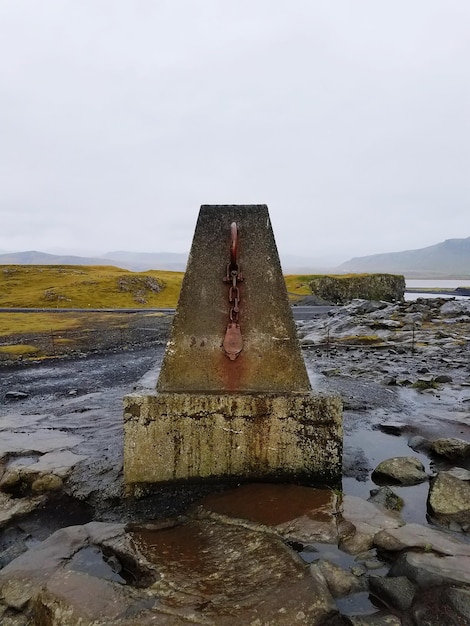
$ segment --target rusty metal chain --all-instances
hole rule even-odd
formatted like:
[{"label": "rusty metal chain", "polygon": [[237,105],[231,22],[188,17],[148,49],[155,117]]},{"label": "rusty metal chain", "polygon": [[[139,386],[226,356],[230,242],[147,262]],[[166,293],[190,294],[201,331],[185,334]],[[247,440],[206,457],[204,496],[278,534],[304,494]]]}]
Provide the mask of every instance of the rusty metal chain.
[{"label": "rusty metal chain", "polygon": [[231,360],[235,360],[239,355],[243,348],[243,339],[241,333],[239,321],[240,306],[240,290],[237,284],[244,280],[243,276],[240,271],[240,266],[238,262],[238,228],[236,222],[232,222],[231,227],[230,261],[226,265],[226,275],[223,279],[224,282],[230,285],[228,296],[230,306],[229,313],[229,320],[222,346],[226,355]]}]

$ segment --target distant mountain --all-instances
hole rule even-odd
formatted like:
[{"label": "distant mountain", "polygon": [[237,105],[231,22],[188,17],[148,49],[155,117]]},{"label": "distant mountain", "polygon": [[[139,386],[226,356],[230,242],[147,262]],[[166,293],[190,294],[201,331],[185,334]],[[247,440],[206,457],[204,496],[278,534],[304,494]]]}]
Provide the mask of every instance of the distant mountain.
[{"label": "distant mountain", "polygon": [[57,255],[45,253],[37,251],[20,252],[0,254],[0,264],[5,265],[13,264],[22,265],[114,265],[109,259],[101,258],[85,257],[70,255]]},{"label": "distant mountain", "polygon": [[[152,269],[175,271],[185,271],[188,257],[187,253],[172,253],[168,252],[154,253],[149,253],[122,251],[110,251],[99,257],[86,257],[70,255],[57,255],[34,251],[21,252],[0,254],[0,264],[37,265],[110,265],[133,271],[144,271]],[[289,255],[283,255],[281,260],[284,273],[289,274],[331,273],[331,268],[326,267],[328,263],[325,259],[314,259]]]},{"label": "distant mountain", "polygon": [[460,239],[452,239],[424,248],[399,252],[386,253],[354,258],[340,265],[336,270],[342,272],[379,272],[400,273],[410,278],[415,277],[454,277],[470,276],[470,237]]},{"label": "distant mountain", "polygon": [[143,271],[153,269],[175,271],[184,271],[186,267],[188,256],[186,253],[172,253],[168,252],[156,253],[147,253],[123,251],[108,252],[103,256],[110,263],[117,264],[121,267],[138,271]]},{"label": "distant mountain", "polygon": [[141,253],[123,252],[107,253],[102,257],[86,257],[70,255],[57,255],[34,251],[21,252],[0,254],[0,264],[37,265],[92,265],[115,266],[133,271],[145,271],[151,269],[178,271],[185,271],[187,255],[175,253]]}]

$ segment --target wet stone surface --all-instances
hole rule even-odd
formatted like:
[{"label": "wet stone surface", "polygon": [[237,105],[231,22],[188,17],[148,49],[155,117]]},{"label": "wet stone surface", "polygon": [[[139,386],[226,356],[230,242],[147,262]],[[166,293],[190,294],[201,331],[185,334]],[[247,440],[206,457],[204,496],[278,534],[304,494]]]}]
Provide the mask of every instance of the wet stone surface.
[{"label": "wet stone surface", "polygon": [[[468,509],[469,461],[466,447],[470,441],[470,315],[459,305],[457,322],[452,307],[433,302],[394,309],[366,306],[367,314],[345,306],[340,320],[349,334],[360,336],[364,327],[384,333],[384,344],[376,348],[352,345],[337,347],[305,343],[304,355],[314,388],[341,394],[344,404],[345,447],[342,494],[298,485],[180,485],[130,501],[123,498],[122,463],[122,397],[155,384],[164,346],[4,369],[0,380],[0,498],[0,623],[53,625],[238,624],[419,624],[468,623],[470,604]],[[417,457],[430,480],[416,485],[392,485],[367,503],[371,491],[380,488],[371,477],[381,462],[398,457]],[[320,336],[328,317],[299,323],[299,332],[306,337],[306,325]],[[395,590],[405,588],[410,602],[400,603]],[[6,397],[9,391],[23,391],[24,397]],[[415,322],[415,346],[411,342],[411,321]],[[102,526],[88,524],[93,520],[104,522]],[[83,601],[93,595],[95,602]]]}]

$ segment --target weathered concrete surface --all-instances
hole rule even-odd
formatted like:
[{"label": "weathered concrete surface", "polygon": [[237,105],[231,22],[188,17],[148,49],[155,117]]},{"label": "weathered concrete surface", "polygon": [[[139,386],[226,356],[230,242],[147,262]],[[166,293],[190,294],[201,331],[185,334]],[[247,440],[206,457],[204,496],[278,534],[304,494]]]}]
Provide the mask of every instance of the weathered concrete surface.
[{"label": "weathered concrete surface", "polygon": [[[206,206],[201,207],[171,335],[165,355],[157,387],[160,392],[219,392],[223,390],[276,392],[306,391],[310,389],[309,380],[300,350],[268,212],[267,205]],[[223,280],[230,257],[230,224],[236,221],[239,234],[239,265],[245,279],[240,284],[240,325],[244,343],[242,352],[236,360],[230,361],[223,352],[222,344],[229,319],[228,285]]]},{"label": "weathered concrete surface", "polygon": [[[339,399],[313,396],[298,339],[266,205],[207,206],[201,207],[175,318],[157,384],[157,394],[132,395],[125,398],[124,478],[129,492],[136,493],[131,485],[193,479],[246,479],[277,478],[330,483],[339,481],[341,471],[342,439],[342,409]],[[238,226],[237,270],[244,276],[237,285],[240,295],[239,320],[244,348],[235,360],[229,360],[222,347],[230,316],[229,287],[224,280],[230,259],[232,222]]]},{"label": "weathered concrete surface", "polygon": [[309,393],[279,394],[215,394],[155,393],[146,395],[132,394],[125,397],[124,426],[124,478],[127,485],[178,480],[213,478],[296,478],[307,482],[336,483],[341,474],[342,428],[342,404],[335,396],[317,396]]}]

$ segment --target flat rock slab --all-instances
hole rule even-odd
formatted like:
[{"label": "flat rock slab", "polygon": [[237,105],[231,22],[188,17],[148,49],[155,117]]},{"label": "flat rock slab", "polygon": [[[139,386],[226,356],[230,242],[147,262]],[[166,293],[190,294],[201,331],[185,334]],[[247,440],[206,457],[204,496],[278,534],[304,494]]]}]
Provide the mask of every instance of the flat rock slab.
[{"label": "flat rock slab", "polygon": [[52,429],[38,429],[33,432],[20,432],[4,431],[0,440],[0,457],[4,456],[9,453],[14,454],[22,453],[27,454],[34,452],[45,453],[74,447],[83,441],[83,437],[76,435],[72,435],[64,431],[56,430]]},{"label": "flat rock slab", "polygon": [[416,548],[427,551],[431,550],[440,554],[449,556],[458,555],[470,557],[470,545],[457,540],[448,534],[432,528],[418,524],[411,523],[397,528],[384,530],[376,534],[374,540],[374,545],[382,549],[389,551],[399,551]]},{"label": "flat rock slab", "polygon": [[[159,528],[138,527],[126,533],[123,525],[94,523],[63,529],[13,561],[0,572],[0,606],[29,615],[32,623],[39,623],[43,626],[126,626],[203,624],[207,626],[237,626],[241,624],[264,626],[320,625],[337,612],[333,599],[323,578],[312,574],[299,557],[276,536],[233,525],[222,524],[210,519],[196,519],[170,525],[160,524]],[[89,571],[74,569],[74,556],[81,550],[92,545],[106,548],[106,556],[138,572],[145,571],[145,579],[133,578],[136,585],[119,583],[97,576],[92,564]]]},{"label": "flat rock slab", "polygon": [[16,518],[25,515],[29,513],[38,507],[43,503],[44,498],[40,496],[24,498],[15,498],[7,494],[0,491],[0,528],[1,528]]},{"label": "flat rock slab", "polygon": [[338,511],[338,498],[332,490],[285,484],[253,483],[218,494],[213,494],[203,499],[194,512],[200,516],[208,515],[227,523],[248,525],[255,529],[278,533],[283,538],[306,544],[317,542],[326,543],[337,543],[338,537],[336,518]]},{"label": "flat rock slab", "polygon": [[193,520],[181,526],[159,531],[138,531],[131,534],[135,547],[143,559],[152,564],[160,574],[160,578],[152,586],[152,591],[159,596],[160,602],[187,615],[188,611],[207,620],[199,622],[220,626],[246,624],[287,626],[311,624],[322,624],[327,616],[335,612],[333,600],[324,582],[310,575],[305,565],[276,537],[242,528],[217,523],[211,520]]},{"label": "flat rock slab", "polygon": [[431,553],[417,553],[410,551],[404,553],[393,566],[389,573],[393,576],[405,576],[414,582],[419,586],[424,588],[447,584],[459,584],[470,585],[470,557],[457,555],[455,556],[442,556]]},{"label": "flat rock slab", "polygon": [[6,431],[8,430],[15,431],[27,429],[33,427],[40,422],[47,419],[45,415],[35,414],[31,415],[19,414],[11,414],[9,415],[3,415],[0,424],[0,431]]},{"label": "flat rock slab", "polygon": [[373,545],[375,535],[382,530],[398,528],[404,524],[403,520],[397,512],[384,510],[358,497],[347,495],[343,497],[340,511],[341,517],[340,531],[341,535],[341,549],[351,554],[357,554],[369,550]]},{"label": "flat rock slab", "polygon": [[85,456],[75,454],[68,450],[64,450],[57,452],[50,452],[43,455],[34,463],[23,464],[19,463],[15,465],[16,469],[23,472],[29,472],[35,474],[40,474],[51,473],[62,478],[66,477],[77,463],[86,458]]}]

